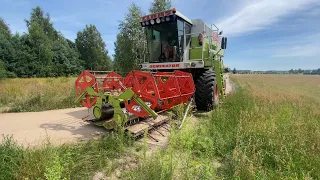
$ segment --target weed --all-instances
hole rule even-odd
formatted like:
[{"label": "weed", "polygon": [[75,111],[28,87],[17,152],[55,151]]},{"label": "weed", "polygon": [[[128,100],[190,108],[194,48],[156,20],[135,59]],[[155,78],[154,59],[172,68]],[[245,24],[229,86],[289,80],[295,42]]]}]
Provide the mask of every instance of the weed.
[{"label": "weed", "polygon": [[19,167],[23,152],[23,149],[18,146],[17,145],[13,140],[11,136],[5,136],[3,141],[0,145],[0,155],[1,159],[0,168],[0,179],[15,179],[18,175]]},{"label": "weed", "polygon": [[170,160],[168,160],[169,156],[162,151],[159,151],[143,161],[138,168],[129,173],[124,173],[123,176],[126,179],[138,179],[145,180],[154,179],[163,180],[172,179],[173,175],[173,170],[172,165],[173,165]]},{"label": "weed", "polygon": [[112,133],[112,134],[98,140],[91,140],[85,143],[73,144],[68,144],[56,147],[49,143],[45,144],[41,147],[34,147],[24,148],[17,145],[12,138],[5,138],[3,142],[0,143],[0,156],[2,160],[0,164],[0,179],[78,179],[90,179],[96,171],[105,170],[113,159],[117,158],[123,154],[130,152],[126,152],[127,147],[132,146],[132,140],[120,135]]},{"label": "weed", "polygon": [[63,77],[61,78],[29,78],[21,79],[23,78],[9,79],[1,80],[0,95],[0,106],[9,107],[9,110],[5,110],[8,112],[16,112],[37,111],[50,110],[55,109],[70,108],[75,107],[80,105],[74,102],[75,100],[74,78],[69,78]]},{"label": "weed", "polygon": [[[239,87],[236,93],[228,97],[221,106],[211,113],[211,115],[198,117],[197,126],[186,126],[180,131],[171,131],[169,148],[158,155],[142,162],[141,167],[129,173],[128,177],[135,178],[154,177],[158,179],[164,178],[161,174],[164,169],[173,168],[167,178],[172,179],[281,179],[320,179],[320,157],[320,114],[318,109],[320,101],[318,97],[320,91],[314,91],[320,82],[320,77],[314,77],[306,82],[307,77],[287,76],[275,76],[237,75],[234,79]],[[215,159],[222,165],[214,168]],[[154,168],[158,166],[158,172]],[[296,89],[291,89],[292,85]]]},{"label": "weed", "polygon": [[[137,168],[121,174],[124,179],[320,179],[320,110],[319,77],[255,75],[237,75],[232,78],[238,84],[237,92],[227,98],[221,106],[206,116],[198,116],[197,123],[186,123],[180,131],[172,129],[167,149],[161,150],[150,156],[145,155]],[[0,178],[12,177],[12,179],[37,178],[44,179],[49,177],[63,179],[90,179],[96,171],[107,170],[111,173],[113,166],[111,161],[126,152],[126,148],[134,143],[121,134],[111,134],[97,141],[93,140],[85,143],[73,145],[66,145],[59,147],[53,147],[49,144],[39,149],[24,149],[18,146],[8,138],[0,144],[0,156],[4,157],[0,167]],[[142,148],[145,154],[146,150],[144,145]],[[184,112],[180,109],[175,110],[179,112]],[[5,99],[0,102],[7,102]],[[22,93],[17,90],[17,94]],[[36,97],[38,101],[41,97]]]}]

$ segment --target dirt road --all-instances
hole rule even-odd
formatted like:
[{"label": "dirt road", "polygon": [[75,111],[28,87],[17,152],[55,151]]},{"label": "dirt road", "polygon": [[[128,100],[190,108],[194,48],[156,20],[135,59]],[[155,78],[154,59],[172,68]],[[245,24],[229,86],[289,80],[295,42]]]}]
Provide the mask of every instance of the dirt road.
[{"label": "dirt road", "polygon": [[[92,112],[89,113],[87,108],[71,108],[69,109],[55,110],[40,112],[12,113],[0,113],[0,134],[7,135],[13,135],[13,138],[20,144],[26,146],[35,146],[39,145],[43,143],[49,138],[50,142],[54,144],[62,144],[68,142],[73,142],[79,140],[83,140],[99,136],[108,133],[104,128],[95,126],[84,121],[85,119],[89,119],[94,117],[88,115]],[[226,90],[227,94],[234,91],[234,84],[230,81],[229,76],[226,76],[227,87]],[[0,142],[3,138],[1,135]]]},{"label": "dirt road", "polygon": [[228,73],[227,75],[224,76],[226,77],[224,77],[226,81],[226,89],[225,92],[226,90],[226,94],[229,94],[235,91],[235,87],[234,83],[230,80],[230,77]]},{"label": "dirt road", "polygon": [[[88,114],[88,108],[71,108],[69,109],[55,110],[40,112],[12,113],[0,113],[0,134],[9,135],[13,135],[13,137],[19,144],[24,145],[28,145],[32,146],[39,145],[43,143],[49,138],[51,143],[58,144],[84,139],[91,138],[98,135],[107,133],[105,129],[95,126],[84,121],[87,118],[91,118]],[[0,137],[0,141],[4,138]]]}]

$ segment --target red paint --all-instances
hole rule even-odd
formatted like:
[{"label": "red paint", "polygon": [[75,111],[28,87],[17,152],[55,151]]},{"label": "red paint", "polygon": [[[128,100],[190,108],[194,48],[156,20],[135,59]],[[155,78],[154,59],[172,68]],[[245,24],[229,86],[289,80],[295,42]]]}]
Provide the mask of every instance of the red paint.
[{"label": "red paint", "polygon": [[221,40],[217,33],[215,32],[213,32],[212,36],[214,37],[212,37],[214,41],[217,41],[220,45]]},{"label": "red paint", "polygon": [[172,68],[170,67],[175,68],[181,67],[180,66],[180,64],[152,64],[154,65],[150,65],[149,68]]},{"label": "red paint", "polygon": [[103,82],[103,87],[104,91],[108,91],[117,90],[121,89],[119,82],[119,80],[122,84],[123,82],[123,77],[118,74],[114,72],[110,72],[112,73],[109,73],[106,77]]},{"label": "red paint", "polygon": [[[192,75],[189,73],[177,70],[172,73],[164,72],[158,72],[153,75],[147,72],[133,71],[126,76],[124,84],[127,88],[131,88],[144,102],[150,102],[151,104],[150,108],[155,109],[166,110],[171,108],[175,105],[187,102],[195,91],[194,81],[193,83]],[[133,108],[138,105],[135,101],[125,102],[127,110],[131,113],[136,115],[140,117],[145,117],[149,116],[147,112],[141,109],[140,113]]]},{"label": "red paint", "polygon": [[[171,108],[175,105],[187,102],[194,93],[195,92],[195,88],[192,76],[191,74],[183,71],[176,70],[173,72],[158,72],[152,75],[150,72],[134,71],[130,72],[124,79],[118,74],[114,72],[109,73],[104,80],[103,87],[104,91],[117,89],[123,92],[124,88],[120,87],[119,82],[122,82],[125,87],[133,90],[137,96],[141,98],[145,102],[150,103],[150,108],[154,110],[157,109],[162,110],[166,110]],[[87,71],[83,71],[79,76],[76,81],[76,93],[78,97],[87,87],[92,86],[97,93],[98,91],[98,85],[94,76]],[[132,99],[129,101],[125,101],[125,105],[127,110],[131,113],[140,117],[144,118],[150,115],[143,109]],[[84,106],[89,108],[93,106],[97,101],[97,97],[92,97],[88,95],[81,102]],[[161,65],[152,65],[155,66],[168,66],[173,67],[180,66],[180,64],[163,64]]]},{"label": "red paint", "polygon": [[145,21],[158,18],[172,15],[173,13],[170,9],[169,11],[161,12],[153,14],[147,15],[148,16],[143,16],[141,20],[144,21]]},{"label": "red paint", "polygon": [[[78,77],[76,80],[75,84],[76,88],[76,96],[79,97],[85,90],[86,92],[86,88],[91,86],[97,93],[98,91],[98,84],[96,83],[94,75],[93,75],[87,71],[83,71]],[[86,98],[80,101],[80,103],[84,106],[88,108],[92,107],[96,102],[97,101],[97,97],[95,97],[91,99],[89,94],[84,97]]]},{"label": "red paint", "polygon": [[199,34],[199,45],[201,45],[202,47],[203,43],[203,37],[204,39],[205,32],[203,32]]}]

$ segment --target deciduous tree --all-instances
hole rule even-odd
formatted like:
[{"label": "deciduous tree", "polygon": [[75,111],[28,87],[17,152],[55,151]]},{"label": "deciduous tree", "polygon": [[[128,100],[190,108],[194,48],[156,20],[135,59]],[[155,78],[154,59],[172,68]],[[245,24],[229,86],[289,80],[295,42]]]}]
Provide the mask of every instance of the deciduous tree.
[{"label": "deciduous tree", "polygon": [[117,39],[115,43],[115,51],[114,60],[115,70],[123,72],[128,72],[134,69],[139,69],[139,64],[143,62],[144,57],[146,57],[146,40],[143,27],[142,28],[140,24],[140,20],[143,15],[140,7],[134,3],[129,7],[129,12],[125,16],[124,20],[120,21],[119,28],[120,32],[117,36]]},{"label": "deciduous tree", "polygon": [[108,51],[106,50],[106,46],[104,41],[103,40],[100,33],[97,29],[95,25],[86,25],[86,28],[82,31],[77,32],[77,37],[75,41],[77,49],[78,49],[80,54],[80,58],[84,60],[85,64],[85,68],[91,70],[111,70],[112,68],[112,64],[111,59],[108,55]]},{"label": "deciduous tree", "polygon": [[153,1],[149,10],[152,13],[160,12],[171,9],[171,0],[153,0]]},{"label": "deciduous tree", "polygon": [[234,68],[232,72],[234,73],[232,74],[236,74],[237,72],[236,68]]},{"label": "deciduous tree", "polygon": [[[6,67],[12,63],[15,56],[15,51],[14,47],[12,43],[12,37],[11,32],[8,25],[6,24],[4,20],[0,18],[0,59],[2,64],[1,65],[2,70],[0,70],[4,73],[6,68],[4,67]],[[5,74],[1,75],[4,76],[5,76]]]}]

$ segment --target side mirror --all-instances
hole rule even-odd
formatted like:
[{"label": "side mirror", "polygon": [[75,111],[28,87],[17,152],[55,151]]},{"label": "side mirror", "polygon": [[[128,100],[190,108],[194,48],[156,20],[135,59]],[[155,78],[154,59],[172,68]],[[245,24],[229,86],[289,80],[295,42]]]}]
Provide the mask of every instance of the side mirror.
[{"label": "side mirror", "polygon": [[226,49],[227,47],[227,37],[223,37],[221,43],[221,49]]},{"label": "side mirror", "polygon": [[220,30],[219,35],[222,35],[223,33],[223,31],[221,31]]}]

